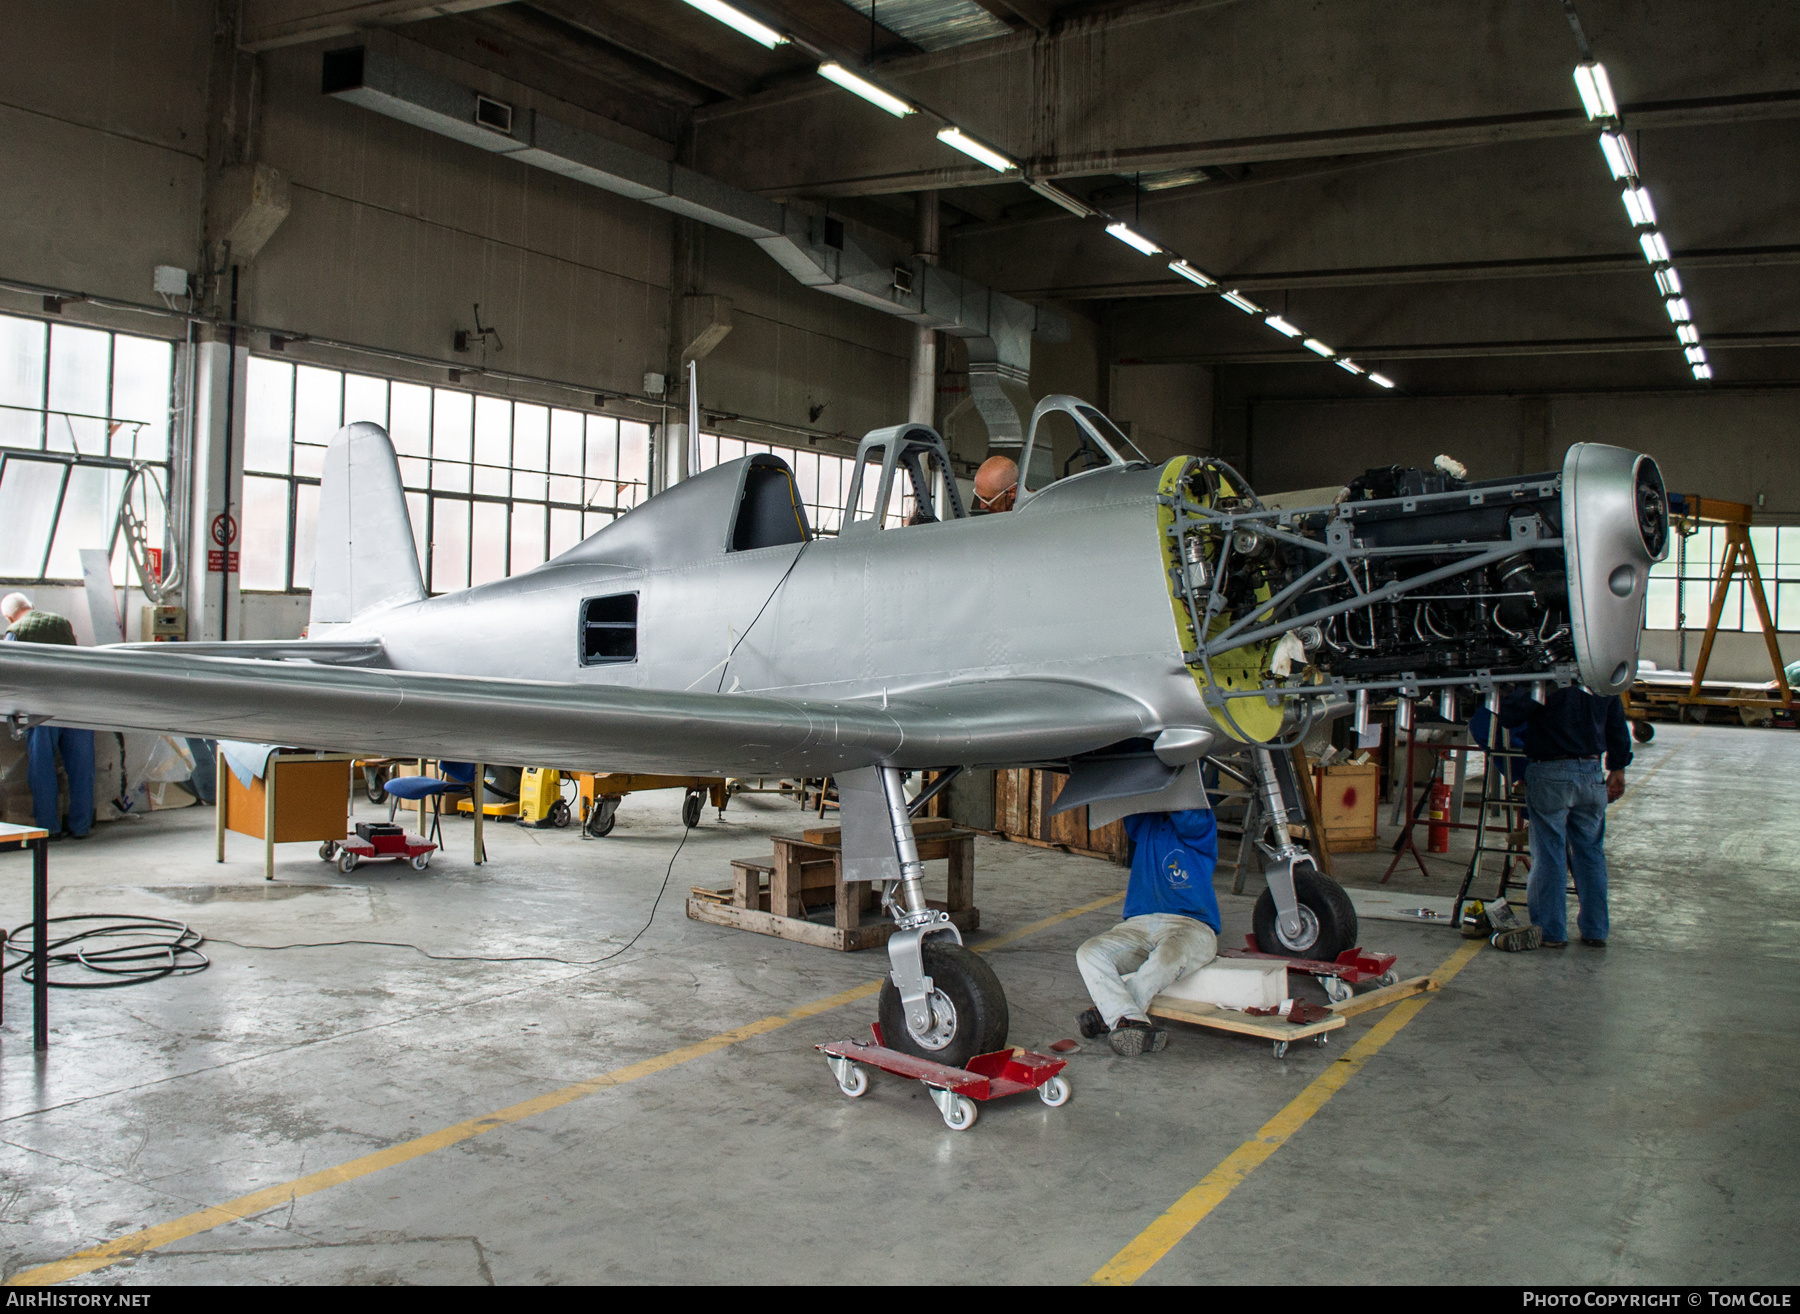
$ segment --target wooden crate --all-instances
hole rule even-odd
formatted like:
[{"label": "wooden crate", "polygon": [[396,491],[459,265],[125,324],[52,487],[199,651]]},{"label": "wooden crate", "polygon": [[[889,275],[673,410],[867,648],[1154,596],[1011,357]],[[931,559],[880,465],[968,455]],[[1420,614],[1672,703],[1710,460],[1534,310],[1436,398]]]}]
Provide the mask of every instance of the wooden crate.
[{"label": "wooden crate", "polygon": [[1049,812],[1068,776],[1032,768],[996,771],[994,831],[998,836],[1013,841],[1121,862],[1127,846],[1122,822],[1115,821],[1098,828],[1090,828],[1086,806],[1053,816]]},{"label": "wooden crate", "polygon": [[1331,766],[1313,770],[1320,819],[1327,845],[1334,852],[1372,852],[1377,847],[1378,807],[1381,782],[1379,764],[1372,762],[1360,766],[1352,765]]}]

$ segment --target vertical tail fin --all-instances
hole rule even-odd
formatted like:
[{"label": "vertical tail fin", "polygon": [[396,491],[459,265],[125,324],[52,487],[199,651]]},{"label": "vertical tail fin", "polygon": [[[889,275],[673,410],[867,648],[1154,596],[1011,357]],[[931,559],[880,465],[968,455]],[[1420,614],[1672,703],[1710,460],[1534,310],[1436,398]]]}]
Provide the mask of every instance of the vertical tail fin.
[{"label": "vertical tail fin", "polygon": [[344,623],[375,610],[418,601],[426,596],[396,456],[388,434],[378,425],[361,421],[341,428],[328,447],[322,479],[317,528],[310,635],[319,637],[319,626]]}]

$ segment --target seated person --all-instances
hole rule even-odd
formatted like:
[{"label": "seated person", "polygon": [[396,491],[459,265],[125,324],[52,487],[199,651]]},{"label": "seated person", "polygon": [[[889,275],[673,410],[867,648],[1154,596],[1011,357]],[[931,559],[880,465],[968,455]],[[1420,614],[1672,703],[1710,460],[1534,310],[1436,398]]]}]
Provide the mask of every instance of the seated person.
[{"label": "seated person", "polygon": [[1149,1020],[1146,1007],[1163,989],[1216,957],[1220,916],[1212,879],[1217,860],[1217,825],[1211,810],[1200,809],[1166,813],[1141,813],[1124,818],[1125,828],[1135,847],[1121,924],[1084,942],[1077,951],[1078,966],[1094,1005],[1077,1019],[1082,1034],[1090,1039],[1106,1034],[1115,1053],[1128,1056],[1164,1049],[1168,1034]]},{"label": "seated person", "polygon": [[976,514],[1005,512],[1012,510],[1016,497],[1019,476],[1017,462],[1002,454],[988,457],[977,470],[974,481],[975,509]]}]

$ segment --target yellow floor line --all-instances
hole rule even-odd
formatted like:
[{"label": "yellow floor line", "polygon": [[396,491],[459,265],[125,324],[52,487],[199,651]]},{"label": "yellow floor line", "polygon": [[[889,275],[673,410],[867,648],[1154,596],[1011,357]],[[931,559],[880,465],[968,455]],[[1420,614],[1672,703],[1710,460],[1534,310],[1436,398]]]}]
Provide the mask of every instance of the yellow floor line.
[{"label": "yellow floor line", "polygon": [[[61,1282],[235,1221],[239,1221],[287,1203],[455,1145],[492,1130],[528,1119],[598,1092],[644,1078],[712,1054],[730,1046],[876,994],[882,982],[878,979],[619,1069],[613,1070],[491,1113],[420,1136],[416,1139],[123,1236],[66,1258],[15,1274],[5,1285],[36,1286]],[[1034,922],[982,944],[976,952],[985,952],[1122,900],[1125,892],[1121,891]]]},{"label": "yellow floor line", "polygon": [[[1386,1044],[1431,1001],[1431,994],[1404,999],[1336,1062],[1175,1203],[1093,1275],[1090,1284],[1129,1285],[1139,1280],[1260,1165],[1279,1149]],[[1451,979],[1487,944],[1483,938],[1467,941],[1431,975],[1440,986]]]}]

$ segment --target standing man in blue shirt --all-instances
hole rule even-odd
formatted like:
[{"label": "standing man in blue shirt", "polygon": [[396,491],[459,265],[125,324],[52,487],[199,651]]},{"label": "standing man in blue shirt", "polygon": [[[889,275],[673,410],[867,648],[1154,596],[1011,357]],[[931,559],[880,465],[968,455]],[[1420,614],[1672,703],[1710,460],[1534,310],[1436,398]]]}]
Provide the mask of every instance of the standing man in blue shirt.
[{"label": "standing man in blue shirt", "polygon": [[1081,1032],[1090,1039],[1108,1034],[1110,1047],[1119,1055],[1132,1056],[1164,1049],[1168,1034],[1150,1021],[1146,1007],[1167,986],[1216,957],[1220,917],[1212,879],[1217,860],[1217,831],[1213,812],[1203,809],[1164,813],[1141,813],[1124,818],[1124,827],[1135,846],[1122,923],[1084,942],[1077,951],[1077,964],[1094,1005],[1077,1019]]},{"label": "standing man in blue shirt", "polygon": [[1541,930],[1543,947],[1567,946],[1566,879],[1572,869],[1579,902],[1578,931],[1585,946],[1605,947],[1609,934],[1606,863],[1604,854],[1605,808],[1625,793],[1624,769],[1633,758],[1622,704],[1617,697],[1599,697],[1575,685],[1553,690],[1540,705],[1523,689],[1506,697],[1500,717],[1505,728],[1526,727],[1527,793],[1532,866],[1527,883],[1527,904],[1531,922]]}]

